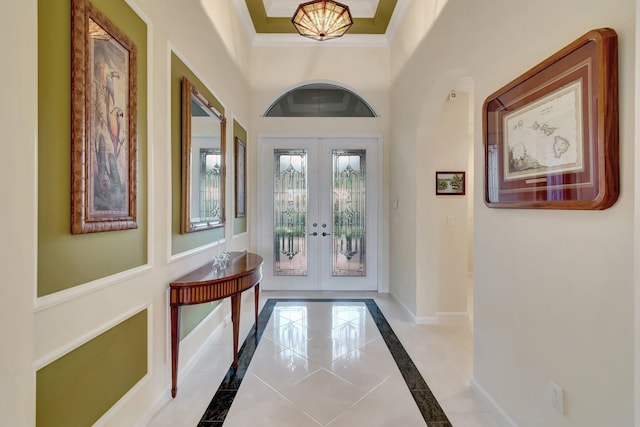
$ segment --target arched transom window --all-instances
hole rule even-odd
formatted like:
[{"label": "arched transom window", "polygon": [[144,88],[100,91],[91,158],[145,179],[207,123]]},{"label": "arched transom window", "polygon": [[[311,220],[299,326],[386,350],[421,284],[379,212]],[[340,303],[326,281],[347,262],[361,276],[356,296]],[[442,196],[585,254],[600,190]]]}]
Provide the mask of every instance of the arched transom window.
[{"label": "arched transom window", "polygon": [[358,95],[351,91],[336,85],[317,83],[300,86],[287,92],[276,100],[265,113],[265,117],[373,117],[377,116],[371,107]]}]

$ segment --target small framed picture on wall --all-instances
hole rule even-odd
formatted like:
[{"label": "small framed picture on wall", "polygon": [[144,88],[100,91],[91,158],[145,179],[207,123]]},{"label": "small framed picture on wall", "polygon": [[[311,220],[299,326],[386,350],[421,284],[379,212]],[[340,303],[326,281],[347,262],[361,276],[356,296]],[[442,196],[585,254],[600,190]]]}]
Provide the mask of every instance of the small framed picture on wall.
[{"label": "small framed picture on wall", "polygon": [[436,171],[436,195],[465,195],[466,182],[465,181],[465,171]]}]

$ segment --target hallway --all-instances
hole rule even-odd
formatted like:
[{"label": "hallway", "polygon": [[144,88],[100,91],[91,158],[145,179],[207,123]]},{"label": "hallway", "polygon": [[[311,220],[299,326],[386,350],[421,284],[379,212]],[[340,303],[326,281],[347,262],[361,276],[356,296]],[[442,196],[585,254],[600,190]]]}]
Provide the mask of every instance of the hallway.
[{"label": "hallway", "polygon": [[[242,382],[237,394],[223,391],[210,403],[232,360],[230,325],[216,331],[200,357],[186,374],[182,373],[177,397],[160,410],[148,425],[153,427],[211,425],[238,426],[328,426],[333,427],[358,425],[379,426],[422,426],[429,419],[428,426],[493,427],[499,426],[488,410],[468,389],[472,370],[472,337],[467,324],[414,325],[409,321],[403,308],[389,295],[373,293],[300,293],[262,292],[259,342],[252,357],[250,343],[241,355],[238,375]],[[398,339],[418,370],[417,379],[401,367],[402,354],[395,349],[390,353],[388,348],[389,334]],[[253,316],[250,296],[242,306],[241,337],[252,336]],[[418,384],[420,376],[426,381],[433,394],[420,389],[414,402],[408,383]],[[382,312],[382,325],[370,315],[378,309]]]}]

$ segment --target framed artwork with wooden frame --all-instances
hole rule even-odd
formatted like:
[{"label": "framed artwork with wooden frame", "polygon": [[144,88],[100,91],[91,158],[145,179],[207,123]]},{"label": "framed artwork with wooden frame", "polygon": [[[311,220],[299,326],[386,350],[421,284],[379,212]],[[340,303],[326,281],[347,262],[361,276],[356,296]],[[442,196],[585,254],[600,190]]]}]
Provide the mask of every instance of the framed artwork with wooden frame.
[{"label": "framed artwork with wooden frame", "polygon": [[436,174],[436,195],[465,195],[466,187],[465,171],[438,171]]},{"label": "framed artwork with wooden frame", "polygon": [[585,209],[606,209],[614,204],[619,193],[618,78],[617,37],[614,30],[606,28],[591,31],[488,97],[483,106],[485,173],[484,185],[485,205],[494,208]]},{"label": "framed artwork with wooden frame", "polygon": [[246,143],[236,136],[235,141],[235,188],[235,218],[242,218],[246,216]]},{"label": "framed artwork with wooden frame", "polygon": [[137,228],[137,163],[137,89],[137,50],[135,44],[109,19],[87,0],[71,0],[71,36],[72,42],[71,63],[71,148],[71,196],[71,233],[77,234]]}]

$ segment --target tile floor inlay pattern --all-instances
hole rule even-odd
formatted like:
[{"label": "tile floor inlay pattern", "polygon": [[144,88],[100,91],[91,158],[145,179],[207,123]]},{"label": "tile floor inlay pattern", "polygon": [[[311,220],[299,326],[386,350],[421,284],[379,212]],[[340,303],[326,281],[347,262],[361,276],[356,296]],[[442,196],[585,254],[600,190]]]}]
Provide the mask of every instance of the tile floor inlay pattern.
[{"label": "tile floor inlay pattern", "polygon": [[[279,298],[267,300],[259,316],[257,332],[252,329],[239,351],[238,370],[230,368],[197,426],[256,425],[257,420],[278,417],[278,407],[300,412],[286,415],[289,421],[294,420],[296,426],[326,426],[335,427],[356,425],[360,412],[380,410],[382,404],[385,412],[397,425],[426,425],[430,427],[452,427],[450,422],[425,381],[373,299],[332,299]],[[394,407],[402,394],[412,396],[416,406],[408,409]],[[400,373],[393,368],[393,362],[384,364],[391,356]],[[260,343],[260,357],[254,355]],[[251,390],[250,395],[243,395],[247,389]],[[320,311],[320,305],[310,303],[325,303]],[[307,397],[313,392],[313,400]],[[231,406],[236,398],[237,406]]]}]

